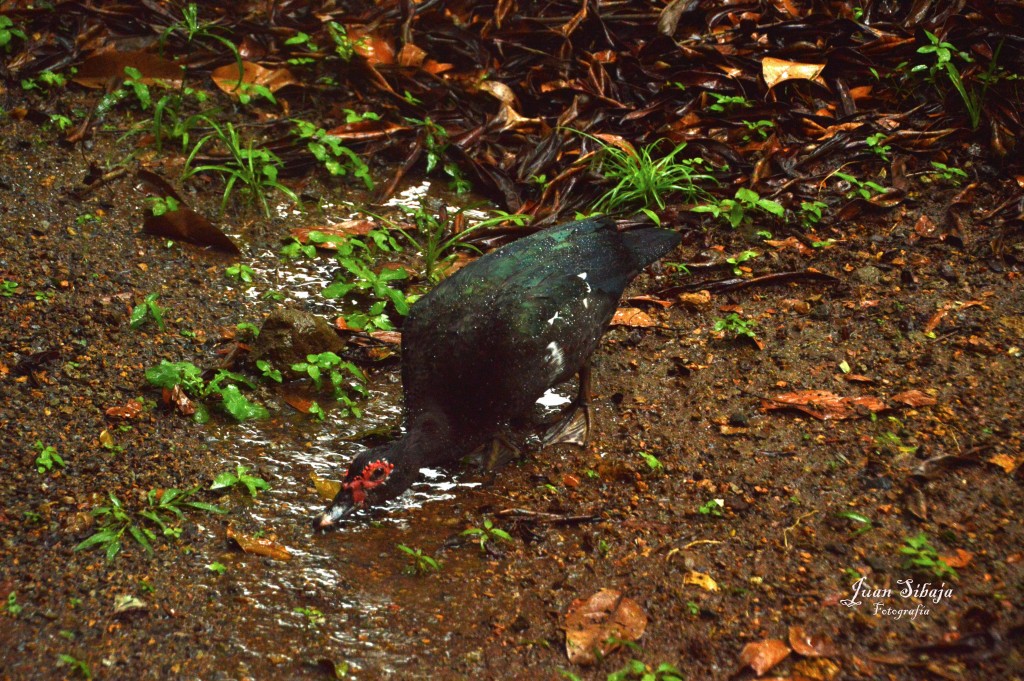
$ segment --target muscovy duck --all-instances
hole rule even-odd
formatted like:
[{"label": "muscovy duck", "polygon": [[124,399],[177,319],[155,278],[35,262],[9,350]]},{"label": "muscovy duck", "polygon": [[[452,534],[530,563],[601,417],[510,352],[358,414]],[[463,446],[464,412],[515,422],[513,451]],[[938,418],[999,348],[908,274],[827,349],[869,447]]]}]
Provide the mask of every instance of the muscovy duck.
[{"label": "muscovy duck", "polygon": [[625,287],[643,268],[660,258],[680,242],[678,233],[651,227],[620,232],[608,218],[590,218],[539,231],[478,258],[452,275],[412,306],[402,331],[402,375],[405,404],[405,435],[396,441],[361,453],[349,467],[341,489],[325,513],[314,520],[316,529],[326,529],[357,508],[378,505],[410,488],[421,468],[453,463],[494,439],[511,420],[527,416],[546,390],[579,374],[579,390],[569,417],[547,435],[544,440],[585,443],[589,426],[589,360],[612,317]]}]

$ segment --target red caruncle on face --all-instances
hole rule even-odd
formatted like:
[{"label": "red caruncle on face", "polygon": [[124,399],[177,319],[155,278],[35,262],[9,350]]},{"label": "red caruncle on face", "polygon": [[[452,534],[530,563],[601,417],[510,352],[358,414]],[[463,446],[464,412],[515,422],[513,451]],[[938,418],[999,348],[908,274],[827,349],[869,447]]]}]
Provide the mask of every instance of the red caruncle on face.
[{"label": "red caruncle on face", "polygon": [[344,483],[343,488],[350,491],[353,504],[360,505],[366,501],[366,492],[384,483],[394,468],[394,464],[379,459],[367,465],[359,475],[348,482]]}]

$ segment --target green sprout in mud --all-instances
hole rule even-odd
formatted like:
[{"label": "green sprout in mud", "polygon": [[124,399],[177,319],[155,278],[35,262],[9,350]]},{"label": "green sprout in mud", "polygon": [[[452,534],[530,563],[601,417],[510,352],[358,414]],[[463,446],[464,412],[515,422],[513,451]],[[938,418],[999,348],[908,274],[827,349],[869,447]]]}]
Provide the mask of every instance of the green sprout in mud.
[{"label": "green sprout in mud", "polygon": [[698,514],[716,517],[722,517],[725,503],[723,499],[713,499],[701,505],[698,509]]},{"label": "green sprout in mud", "polygon": [[723,318],[716,319],[713,327],[714,331],[736,338],[744,337],[752,340],[756,340],[756,334],[753,329],[756,324],[755,320],[742,318],[736,313],[731,313]]},{"label": "green sprout in mud", "polygon": [[121,552],[126,535],[135,540],[149,556],[154,554],[153,543],[158,538],[157,529],[165,538],[179,538],[183,529],[179,523],[184,520],[184,511],[190,509],[214,513],[227,512],[215,505],[189,499],[200,488],[196,487],[186,491],[170,488],[161,490],[153,489],[146,494],[146,507],[138,511],[129,511],[115,494],[109,493],[109,504],[93,509],[92,514],[99,523],[98,531],[74,547],[75,552],[96,548],[103,550],[108,561],[112,560]]},{"label": "green sprout in mud", "polygon": [[216,476],[209,490],[217,490],[230,488],[237,485],[241,485],[245,487],[251,497],[255,497],[258,491],[265,491],[271,488],[269,484],[261,478],[249,474],[249,469],[239,463],[236,467],[235,472],[226,471],[221,473]]},{"label": "green sprout in mud", "polygon": [[489,541],[495,541],[514,542],[513,538],[505,530],[495,527],[490,519],[485,519],[482,527],[474,527],[463,531],[460,535],[474,538],[479,544],[481,551],[486,551],[486,546]]},{"label": "green sprout in mud", "polygon": [[291,370],[306,375],[311,379],[318,390],[322,388],[324,377],[328,379],[332,389],[332,397],[343,404],[342,416],[352,415],[360,419],[362,411],[355,402],[355,398],[365,398],[368,394],[366,387],[366,375],[353,363],[342,359],[336,353],[328,352],[307,355],[306,362],[301,362],[291,365]]},{"label": "green sprout in mud", "polygon": [[846,192],[846,198],[860,198],[864,200],[869,200],[877,196],[887,193],[889,190],[875,182],[867,180],[863,181],[851,175],[837,171],[833,175],[850,185],[850,189]]},{"label": "green sprout in mud", "polygon": [[156,303],[159,296],[156,292],[147,295],[143,302],[133,308],[130,317],[130,328],[137,329],[144,325],[151,318],[161,332],[165,331],[165,326],[163,315],[167,310]]},{"label": "green sprout in mud", "polygon": [[322,625],[326,622],[326,617],[323,612],[315,608],[301,607],[293,608],[293,612],[297,613],[305,617],[306,625],[310,628],[316,628]]},{"label": "green sprout in mud", "polygon": [[236,372],[219,370],[209,382],[203,379],[201,369],[190,362],[169,362],[163,359],[160,364],[146,370],[145,376],[150,385],[171,391],[177,386],[188,396],[201,402],[190,404],[194,411],[193,419],[201,424],[209,420],[210,414],[202,400],[214,396],[219,396],[221,400],[221,407],[238,421],[265,418],[269,415],[266,408],[247,399],[240,391],[239,384],[251,389],[255,389],[255,384],[244,376]]},{"label": "green sprout in mud", "polygon": [[81,660],[69,654],[58,654],[59,665],[71,667],[71,674],[76,674],[82,678],[88,680],[93,678],[89,665],[83,660]]},{"label": "green sprout in mud", "polygon": [[733,229],[752,222],[755,213],[765,213],[777,217],[783,217],[785,210],[781,204],[773,200],[762,198],[757,192],[745,187],[740,187],[736,192],[733,198],[714,199],[705,204],[692,207],[691,212],[702,213],[710,213],[713,217],[724,219]]},{"label": "green sprout in mud", "polygon": [[0,279],[0,297],[12,297],[16,292],[20,285],[18,282],[5,279]]},{"label": "green sprout in mud", "polygon": [[37,450],[38,454],[35,460],[38,472],[42,474],[50,471],[56,467],[65,467],[65,462],[53,446],[44,446],[41,441],[36,441],[33,446]]},{"label": "green sprout in mud", "polygon": [[725,259],[725,262],[733,267],[733,274],[740,277],[743,273],[740,264],[749,260],[759,257],[760,254],[755,251],[750,250],[746,250],[736,255]]},{"label": "green sprout in mud", "polygon": [[638,452],[639,456],[643,459],[650,470],[655,472],[664,470],[664,465],[655,455],[645,452]]},{"label": "green sprout in mud", "polygon": [[922,532],[915,536],[906,538],[905,543],[900,549],[900,553],[906,556],[902,566],[915,571],[933,575],[938,578],[948,577],[954,579],[958,578],[957,572],[944,560],[938,555],[937,551],[930,542],[926,534]]},{"label": "green sprout in mud", "polygon": [[813,227],[822,221],[823,217],[823,211],[828,208],[826,203],[819,201],[802,201],[800,205],[799,218],[802,225],[807,228]]},{"label": "green sprout in mud", "polygon": [[439,571],[441,566],[437,560],[430,556],[423,553],[422,549],[414,548],[399,543],[396,547],[410,558],[410,562],[403,571],[413,575]]},{"label": "green sprout in mud", "polygon": [[244,283],[252,283],[255,272],[250,266],[242,263],[240,263],[226,267],[225,269],[225,275]]}]

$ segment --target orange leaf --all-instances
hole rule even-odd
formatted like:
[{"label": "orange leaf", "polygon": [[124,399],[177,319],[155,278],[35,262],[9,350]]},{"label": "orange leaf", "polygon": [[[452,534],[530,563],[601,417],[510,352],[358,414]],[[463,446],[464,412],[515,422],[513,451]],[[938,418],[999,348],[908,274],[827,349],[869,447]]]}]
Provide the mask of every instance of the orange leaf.
[{"label": "orange leaf", "polygon": [[739,661],[753,669],[757,676],[761,676],[788,656],[791,651],[782,640],[772,639],[759,642],[748,643],[741,652]]},{"label": "orange leaf", "polygon": [[262,537],[258,538],[236,530],[229,524],[226,533],[227,537],[234,540],[244,552],[267,557],[276,560],[290,560],[292,556],[286,547],[274,540]]},{"label": "orange leaf", "polygon": [[[275,92],[286,86],[298,83],[289,70],[283,68],[269,69],[252,62],[242,61],[241,81],[242,85],[258,85],[266,87],[270,92]],[[240,77],[238,64],[233,62],[211,71],[211,77],[218,88],[230,96],[237,97],[240,88],[239,83]]]},{"label": "orange leaf", "polygon": [[892,401],[904,404],[911,407],[931,406],[937,404],[937,400],[917,389],[902,392],[892,397]]},{"label": "orange leaf", "polygon": [[830,638],[823,636],[816,636],[810,635],[802,626],[793,626],[789,628],[788,636],[790,645],[795,652],[805,657],[827,657],[835,655],[836,651]]},{"label": "orange leaf", "polygon": [[653,327],[657,323],[645,312],[637,308],[618,308],[615,313],[611,321],[611,325],[634,327]]},{"label": "orange leaf", "polygon": [[599,656],[603,657],[618,648],[621,641],[635,641],[641,637],[647,625],[647,616],[636,602],[611,589],[602,589],[587,599],[575,599],[566,613],[566,649],[569,660],[575,664],[588,665],[595,664]]}]

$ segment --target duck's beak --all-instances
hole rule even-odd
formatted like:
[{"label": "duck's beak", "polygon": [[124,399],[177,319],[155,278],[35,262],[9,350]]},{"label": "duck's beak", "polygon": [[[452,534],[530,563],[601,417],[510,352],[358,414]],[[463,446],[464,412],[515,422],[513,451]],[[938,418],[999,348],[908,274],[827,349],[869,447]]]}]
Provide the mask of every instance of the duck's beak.
[{"label": "duck's beak", "polygon": [[313,525],[315,531],[325,531],[333,527],[337,522],[353,513],[357,508],[357,506],[347,501],[341,500],[336,500],[326,511],[315,519]]}]

